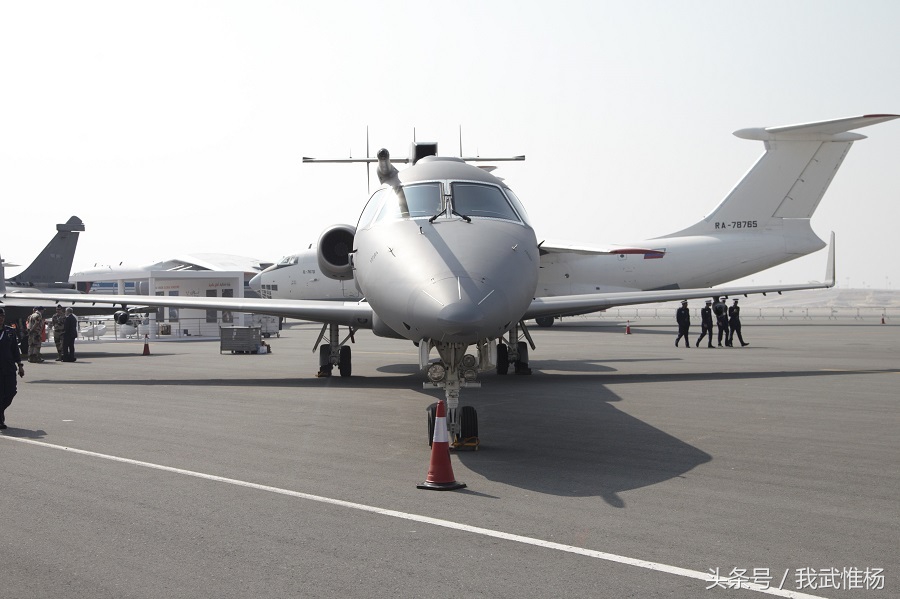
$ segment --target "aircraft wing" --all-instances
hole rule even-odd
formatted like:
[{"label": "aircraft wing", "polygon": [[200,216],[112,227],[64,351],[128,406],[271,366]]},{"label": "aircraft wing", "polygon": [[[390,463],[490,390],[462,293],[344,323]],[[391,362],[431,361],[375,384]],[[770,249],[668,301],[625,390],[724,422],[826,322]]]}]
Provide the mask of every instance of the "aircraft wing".
[{"label": "aircraft wing", "polygon": [[664,254],[665,250],[661,249],[636,248],[625,246],[591,246],[561,242],[556,242],[544,240],[538,244],[540,255],[544,255],[552,253],[569,253],[583,255],[606,255],[629,254]]},{"label": "aircraft wing", "polygon": [[620,306],[664,302],[678,300],[742,295],[776,293],[811,289],[832,288],[835,283],[835,237],[832,231],[830,243],[825,281],[803,284],[768,286],[738,286],[690,289],[613,292],[592,294],[535,298],[523,317],[524,320],[547,316],[567,316],[591,313]]},{"label": "aircraft wing", "polygon": [[256,298],[216,298],[171,296],[64,294],[43,293],[37,294],[16,293],[3,295],[0,299],[0,305],[12,307],[20,305],[43,306],[59,304],[65,307],[84,305],[110,306],[110,310],[136,306],[205,309],[263,314],[350,326],[357,328],[372,328],[372,309],[365,301],[351,302],[301,300],[272,300]]}]

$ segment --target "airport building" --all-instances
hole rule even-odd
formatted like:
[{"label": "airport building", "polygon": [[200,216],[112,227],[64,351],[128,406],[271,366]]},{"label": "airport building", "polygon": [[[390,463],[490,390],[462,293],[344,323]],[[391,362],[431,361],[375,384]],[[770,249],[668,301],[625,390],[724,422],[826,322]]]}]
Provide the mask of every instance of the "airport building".
[{"label": "airport building", "polygon": [[[147,266],[131,268],[120,265],[116,267],[102,267],[71,274],[70,281],[81,291],[100,294],[129,294],[212,298],[257,296],[248,286],[249,280],[270,265],[251,258],[221,254],[199,254],[175,258]],[[152,336],[161,335],[219,337],[219,326],[247,326],[259,323],[260,317],[225,311],[167,307],[149,311],[146,318],[137,318],[136,326],[140,328],[140,336],[145,332]]]}]

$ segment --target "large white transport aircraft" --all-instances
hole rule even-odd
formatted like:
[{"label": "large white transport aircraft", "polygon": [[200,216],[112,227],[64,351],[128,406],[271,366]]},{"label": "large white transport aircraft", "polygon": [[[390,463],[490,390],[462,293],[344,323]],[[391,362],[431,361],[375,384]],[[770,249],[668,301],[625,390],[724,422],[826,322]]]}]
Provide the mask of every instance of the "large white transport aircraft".
[{"label": "large white transport aircraft", "polygon": [[[478,435],[475,409],[458,405],[461,386],[477,386],[477,372],[495,368],[506,373],[512,349],[526,373],[527,352],[525,319],[591,312],[612,307],[711,296],[708,286],[749,274],[822,247],[822,242],[810,231],[808,219],[853,141],[865,138],[848,131],[893,119],[900,115],[868,115],[793,126],[739,131],[740,136],[765,141],[767,151],[754,168],[709,217],[679,234],[652,240],[648,247],[566,248],[541,246],[520,200],[502,180],[460,158],[426,156],[399,173],[385,149],[378,152],[378,176],[383,186],[369,198],[356,225],[330,226],[318,240],[318,263],[321,273],[336,280],[352,281],[361,297],[356,301],[138,296],[34,296],[67,304],[84,302],[211,309],[260,313],[323,322],[320,373],[336,366],[343,377],[351,374],[351,348],[340,339],[339,328],[370,329],[378,336],[407,339],[418,346],[420,367],[427,372],[426,387],[444,389],[451,440],[462,442]],[[637,260],[634,270],[619,269],[601,289],[553,287],[565,270],[563,256],[574,262],[581,255],[610,257],[617,265],[621,256]],[[730,295],[828,287],[834,284],[833,246],[827,280],[822,284],[719,288],[717,294]],[[547,289],[540,290],[542,255],[557,255],[558,274],[546,279]],[[429,361],[432,349],[438,352],[439,362]]]}]

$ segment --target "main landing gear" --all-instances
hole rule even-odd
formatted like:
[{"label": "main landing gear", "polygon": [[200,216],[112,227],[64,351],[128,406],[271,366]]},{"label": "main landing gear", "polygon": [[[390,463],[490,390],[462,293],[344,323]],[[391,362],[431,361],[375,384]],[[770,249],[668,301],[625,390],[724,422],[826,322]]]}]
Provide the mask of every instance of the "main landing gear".
[{"label": "main landing gear", "polygon": [[[497,345],[497,359],[496,366],[498,375],[508,375],[510,363],[514,366],[514,374],[529,375],[533,372],[528,365],[528,350],[536,347],[524,322],[522,320],[507,333],[507,339],[501,337]],[[520,340],[524,338],[528,342]]]},{"label": "main landing gear", "polygon": [[[357,330],[351,327],[347,336],[341,341],[339,337],[339,326],[335,324],[325,324],[322,329],[314,346],[313,353],[318,349],[319,355],[319,370],[316,377],[330,377],[336,365],[341,377],[350,377],[352,372],[351,355],[351,346],[345,345],[348,340],[355,342],[354,334]],[[329,334],[329,339],[327,344],[320,345],[327,330]]]}]

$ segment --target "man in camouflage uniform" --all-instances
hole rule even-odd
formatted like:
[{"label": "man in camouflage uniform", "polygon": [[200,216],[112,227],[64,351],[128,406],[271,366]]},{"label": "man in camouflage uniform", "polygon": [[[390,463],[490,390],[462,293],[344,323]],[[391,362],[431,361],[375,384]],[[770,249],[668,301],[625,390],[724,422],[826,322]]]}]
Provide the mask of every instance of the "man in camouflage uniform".
[{"label": "man in camouflage uniform", "polygon": [[66,316],[63,307],[57,304],[55,313],[51,320],[51,324],[53,332],[53,337],[56,347],[58,356],[56,361],[62,361],[63,357],[63,346]]},{"label": "man in camouflage uniform", "polygon": [[28,318],[26,322],[28,337],[28,361],[34,363],[39,363],[44,361],[41,355],[42,336],[44,329],[44,320],[41,307],[36,307],[33,312]]}]

